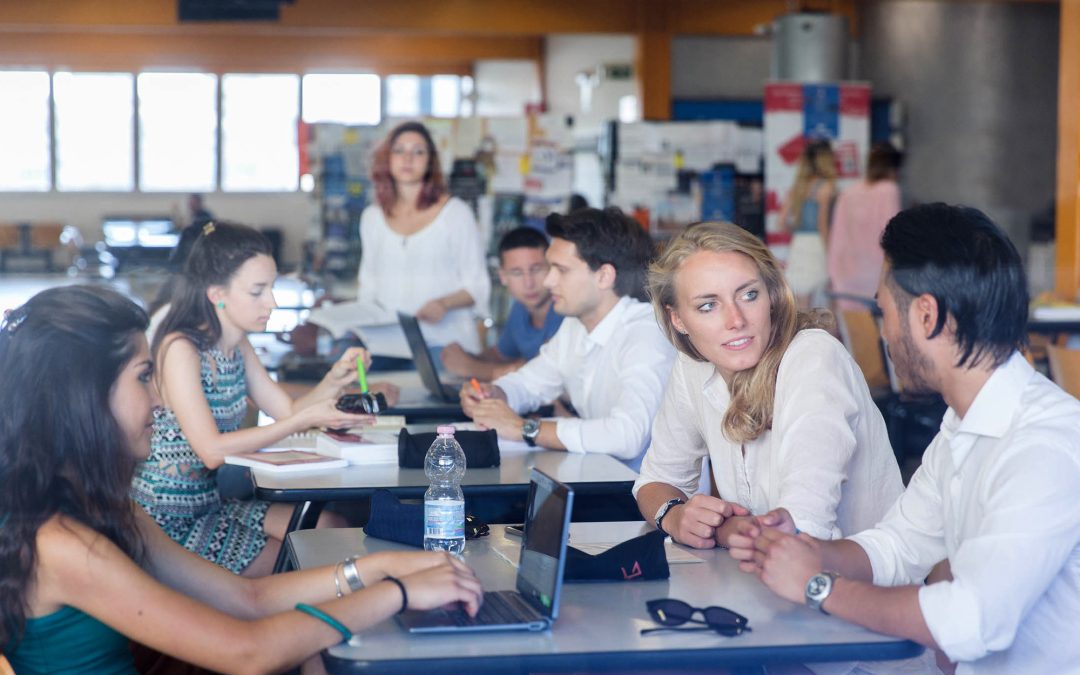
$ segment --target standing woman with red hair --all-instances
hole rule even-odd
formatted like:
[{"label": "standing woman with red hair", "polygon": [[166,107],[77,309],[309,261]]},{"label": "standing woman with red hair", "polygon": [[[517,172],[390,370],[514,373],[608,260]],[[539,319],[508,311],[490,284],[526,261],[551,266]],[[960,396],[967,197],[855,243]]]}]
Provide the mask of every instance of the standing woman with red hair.
[{"label": "standing woman with red hair", "polygon": [[478,225],[468,204],[448,194],[433,140],[426,127],[415,121],[396,126],[375,151],[372,169],[375,201],[363,211],[360,226],[362,257],[359,274],[359,299],[418,316],[428,345],[437,349],[455,341],[471,352],[481,351],[475,311],[486,312],[491,287]]}]

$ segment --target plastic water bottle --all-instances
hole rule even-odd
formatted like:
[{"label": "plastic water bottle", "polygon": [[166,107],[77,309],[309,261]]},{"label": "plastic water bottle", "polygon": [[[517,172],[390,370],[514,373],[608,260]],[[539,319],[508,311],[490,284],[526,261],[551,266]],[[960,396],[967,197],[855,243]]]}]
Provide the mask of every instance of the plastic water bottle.
[{"label": "plastic water bottle", "polygon": [[438,426],[437,437],[425,455],[425,473],[431,484],[425,495],[424,507],[425,515],[424,550],[445,551],[459,555],[463,552],[465,544],[464,529],[464,499],[460,484],[466,468],[466,460],[463,450],[454,437],[455,430],[454,426]]}]

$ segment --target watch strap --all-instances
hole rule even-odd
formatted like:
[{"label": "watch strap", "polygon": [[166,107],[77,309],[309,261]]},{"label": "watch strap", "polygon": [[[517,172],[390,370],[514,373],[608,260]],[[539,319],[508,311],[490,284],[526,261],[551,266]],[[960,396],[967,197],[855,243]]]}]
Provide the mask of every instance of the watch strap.
[{"label": "watch strap", "polygon": [[656,528],[665,534],[669,534],[662,528],[662,522],[674,506],[685,504],[686,500],[679,498],[674,498],[664,503],[658,510],[654,518],[654,523]]}]

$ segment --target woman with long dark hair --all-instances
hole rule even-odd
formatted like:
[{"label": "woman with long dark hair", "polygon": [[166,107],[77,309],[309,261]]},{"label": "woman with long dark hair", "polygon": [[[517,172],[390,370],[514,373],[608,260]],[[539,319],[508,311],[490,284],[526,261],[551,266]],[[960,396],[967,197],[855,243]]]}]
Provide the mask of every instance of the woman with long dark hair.
[{"label": "woman with long dark hair", "polygon": [[129,638],[188,662],[223,672],[270,672],[292,667],[348,634],[378,623],[404,607],[431,608],[459,600],[474,614],[481,593],[479,583],[465,565],[445,553],[381,553],[329,567],[251,580],[234,575],[186,551],[164,534],[127,496],[134,466],[149,454],[156,394],[146,337],[147,315],[129,299],[101,287],[71,286],[43,291],[0,322],[0,532],[0,649],[20,675],[47,672],[134,673]]},{"label": "woman with long dark hair", "polygon": [[490,281],[478,225],[468,204],[448,194],[434,143],[428,130],[419,122],[407,122],[395,127],[375,151],[371,170],[376,200],[363,211],[360,226],[362,257],[359,274],[359,300],[378,303],[386,308],[416,315],[429,345],[436,349],[455,342],[472,353],[481,351],[475,312],[486,313],[490,291]]},{"label": "woman with long dark hair", "polygon": [[[205,224],[187,259],[167,312],[153,338],[152,352],[159,367],[157,381],[165,407],[155,422],[151,457],[139,467],[131,487],[134,498],[170,536],[193,552],[238,574],[261,575],[270,571],[286,531],[291,508],[252,500],[222,500],[218,492],[215,471],[230,454],[256,451],[270,446],[291,434],[313,427],[352,427],[371,418],[343,413],[335,408],[335,399],[355,378],[357,357],[367,357],[360,349],[349,349],[312,391],[294,400],[270,378],[247,338],[247,332],[264,330],[275,303],[271,289],[277,274],[268,239],[255,230],[238,224]],[[249,399],[276,422],[262,427],[240,429]],[[333,514],[324,514],[323,526],[345,524]]]}]

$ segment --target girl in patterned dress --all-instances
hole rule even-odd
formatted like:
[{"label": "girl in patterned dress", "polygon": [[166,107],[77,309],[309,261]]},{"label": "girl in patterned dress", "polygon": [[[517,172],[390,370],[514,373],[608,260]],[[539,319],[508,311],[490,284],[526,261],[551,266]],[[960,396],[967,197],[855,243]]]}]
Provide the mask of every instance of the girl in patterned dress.
[{"label": "girl in patterned dress", "polygon": [[[188,256],[168,313],[154,336],[152,351],[159,366],[156,380],[165,406],[156,416],[150,458],[138,468],[132,486],[133,497],[174,540],[193,552],[236,573],[257,577],[270,572],[284,536],[291,511],[287,505],[250,500],[222,499],[217,490],[216,470],[228,455],[259,450],[295,433],[313,427],[350,427],[370,421],[371,417],[343,413],[335,408],[335,400],[356,375],[356,358],[368,356],[362,349],[349,349],[314,389],[294,401],[267,375],[245,334],[264,330],[275,303],[271,289],[277,274],[268,239],[245,225],[207,224]],[[267,426],[240,430],[249,400],[277,421]],[[340,526],[344,524],[335,514],[324,513],[319,526]]]}]

